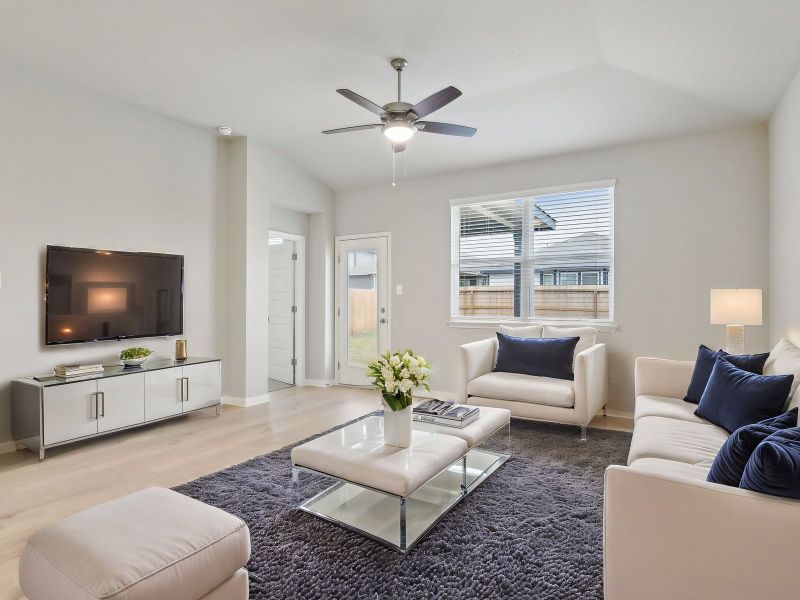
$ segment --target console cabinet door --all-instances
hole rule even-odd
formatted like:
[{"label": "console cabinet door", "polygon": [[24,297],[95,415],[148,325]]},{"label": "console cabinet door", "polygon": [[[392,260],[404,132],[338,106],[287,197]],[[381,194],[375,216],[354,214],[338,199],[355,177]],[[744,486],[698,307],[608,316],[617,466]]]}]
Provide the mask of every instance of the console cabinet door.
[{"label": "console cabinet door", "polygon": [[145,381],[145,420],[150,421],[182,413],[182,367],[176,367],[151,371],[144,373]]},{"label": "console cabinet door", "polygon": [[47,387],[43,389],[43,399],[44,445],[49,445],[73,439],[94,435],[98,433],[98,425],[96,409],[96,400],[97,384],[96,380],[92,380]]},{"label": "console cabinet door", "polygon": [[101,394],[99,400],[98,431],[102,432],[143,423],[145,416],[145,373],[139,373],[98,380],[98,390]]},{"label": "console cabinet door", "polygon": [[221,383],[220,362],[211,362],[192,365],[184,365],[183,370],[183,376],[187,381],[187,397],[183,407],[184,412],[219,404],[221,397]]}]

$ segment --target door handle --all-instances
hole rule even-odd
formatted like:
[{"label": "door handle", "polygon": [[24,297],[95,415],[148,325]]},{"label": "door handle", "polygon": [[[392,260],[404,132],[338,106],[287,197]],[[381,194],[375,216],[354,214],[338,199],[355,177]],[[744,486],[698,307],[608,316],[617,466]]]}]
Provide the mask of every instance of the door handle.
[{"label": "door handle", "polygon": [[382,324],[385,324],[387,321],[387,319],[382,317],[380,320],[381,325]]}]

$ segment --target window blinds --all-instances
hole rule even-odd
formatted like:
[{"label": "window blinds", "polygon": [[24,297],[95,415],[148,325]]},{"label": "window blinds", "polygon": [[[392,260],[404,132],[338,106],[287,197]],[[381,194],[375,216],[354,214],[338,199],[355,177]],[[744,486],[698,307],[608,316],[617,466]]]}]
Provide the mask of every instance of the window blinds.
[{"label": "window blinds", "polygon": [[517,319],[537,318],[611,320],[613,276],[613,186],[563,191],[548,191],[516,197],[456,203],[452,208],[451,315],[454,319]]}]

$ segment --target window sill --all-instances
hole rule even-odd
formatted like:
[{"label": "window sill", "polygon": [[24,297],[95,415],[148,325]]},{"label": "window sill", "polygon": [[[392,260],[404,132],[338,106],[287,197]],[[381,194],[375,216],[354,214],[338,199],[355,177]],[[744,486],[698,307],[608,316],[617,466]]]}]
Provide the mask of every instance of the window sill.
[{"label": "window sill", "polygon": [[474,329],[488,329],[495,330],[501,325],[518,326],[541,325],[547,325],[559,327],[574,327],[587,326],[594,327],[600,333],[615,333],[619,328],[618,323],[607,321],[576,320],[476,320],[451,320],[447,322],[448,327]]}]

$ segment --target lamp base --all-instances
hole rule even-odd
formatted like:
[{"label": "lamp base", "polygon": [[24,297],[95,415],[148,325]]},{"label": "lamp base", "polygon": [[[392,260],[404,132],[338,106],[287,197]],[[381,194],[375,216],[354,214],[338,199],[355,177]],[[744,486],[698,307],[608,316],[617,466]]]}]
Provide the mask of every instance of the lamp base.
[{"label": "lamp base", "polygon": [[731,354],[743,354],[745,351],[745,343],[744,326],[740,325],[726,325],[725,330],[725,351]]}]

